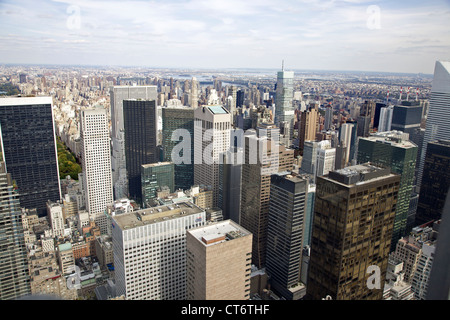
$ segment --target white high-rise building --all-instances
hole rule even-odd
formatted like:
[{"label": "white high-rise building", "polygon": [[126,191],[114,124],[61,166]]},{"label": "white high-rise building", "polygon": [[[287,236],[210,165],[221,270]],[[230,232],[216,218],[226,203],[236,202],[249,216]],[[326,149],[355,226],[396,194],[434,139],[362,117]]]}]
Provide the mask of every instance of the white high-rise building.
[{"label": "white high-rise building", "polygon": [[450,61],[436,61],[435,66],[434,75],[429,102],[429,108],[426,123],[426,127],[423,141],[422,150],[420,154],[420,160],[418,164],[419,169],[418,171],[417,184],[420,188],[421,183],[425,158],[428,142],[439,139],[446,140],[450,139],[450,119],[449,115],[450,111]]},{"label": "white high-rise building", "polygon": [[111,127],[112,149],[112,168],[114,191],[115,200],[128,196],[128,183],[126,167],[125,150],[124,124],[123,107],[123,100],[130,99],[157,100],[157,86],[114,86],[110,88],[111,116]]},{"label": "white high-rise building", "polygon": [[394,107],[395,106],[389,105],[391,106],[384,107],[380,109],[380,115],[378,128],[378,132],[384,132],[391,131],[391,126]]},{"label": "white high-rise building", "polygon": [[90,216],[100,228],[102,233],[106,233],[107,227],[107,221],[105,213],[108,204],[113,203],[113,188],[111,167],[110,138],[109,134],[107,110],[101,107],[82,109],[80,113],[80,121],[81,131],[80,129],[83,180],[86,197],[86,208]]},{"label": "white high-rise building", "polygon": [[328,140],[323,140],[318,143],[317,155],[316,162],[316,176],[322,176],[327,174],[331,171],[333,171],[335,167],[335,163],[336,149],[331,147],[331,142]]},{"label": "white high-rise building", "polygon": [[62,204],[58,202],[54,202],[48,201],[47,204],[47,215],[52,231],[53,238],[54,237],[64,236],[64,219],[62,207]]},{"label": "white high-rise building", "polygon": [[127,300],[184,300],[186,296],[186,231],[192,228],[203,226],[206,221],[206,212],[190,202],[180,202],[173,204],[160,206],[112,216],[112,240],[115,271],[116,291],[118,296],[124,295]]},{"label": "white high-rise building", "polygon": [[213,200],[214,206],[218,206],[219,194],[219,169],[220,155],[229,151],[230,145],[231,115],[228,110],[221,105],[209,105],[195,109],[194,114],[195,119],[194,128],[194,185],[210,185],[213,189]]},{"label": "white high-rise building", "polygon": [[349,123],[345,123],[340,126],[339,137],[340,144],[346,147],[345,162],[345,166],[350,160],[351,162],[350,155],[351,143],[352,135],[352,131],[354,127],[354,125]]}]

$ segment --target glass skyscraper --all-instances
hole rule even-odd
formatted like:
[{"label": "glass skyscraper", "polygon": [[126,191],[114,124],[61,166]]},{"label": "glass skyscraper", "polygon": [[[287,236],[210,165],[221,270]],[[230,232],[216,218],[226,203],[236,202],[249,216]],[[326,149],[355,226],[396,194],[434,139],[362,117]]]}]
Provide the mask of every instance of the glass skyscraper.
[{"label": "glass skyscraper", "polygon": [[423,141],[422,150],[420,154],[419,170],[418,171],[417,184],[420,188],[424,168],[426,151],[428,142],[440,139],[444,140],[448,140],[450,136],[450,117],[448,116],[450,111],[450,61],[437,61],[435,65],[434,75],[430,97],[429,104],[429,108],[426,123],[426,128]]},{"label": "glass skyscraper", "polygon": [[370,162],[376,165],[386,168],[390,168],[391,172],[401,175],[400,186],[398,193],[398,199],[396,207],[396,213],[393,232],[392,236],[391,251],[395,250],[396,243],[407,233],[407,221],[412,190],[413,186],[416,162],[418,148],[415,144],[408,140],[404,140],[401,132],[392,131],[390,132],[379,133],[366,138],[360,138],[358,145],[358,154],[357,159],[358,163]]},{"label": "glass skyscraper", "polygon": [[170,162],[160,162],[162,163],[145,164],[141,166],[141,175],[142,197],[142,203],[144,208],[148,207],[152,200],[156,198],[158,189],[164,187],[169,187],[170,192],[174,192],[174,164]]},{"label": "glass skyscraper", "polygon": [[[175,137],[172,141],[172,134],[178,129],[186,130],[190,135],[191,160],[190,163],[175,164],[174,171],[175,169],[175,189],[189,189],[194,183],[194,151],[194,109],[186,107],[168,107],[166,108],[162,108],[162,134],[163,156],[163,161],[173,161],[171,156],[173,149],[183,140],[179,136]],[[180,157],[184,156],[180,153]],[[181,151],[186,153],[186,150]]]},{"label": "glass skyscraper", "polygon": [[141,179],[141,165],[146,164],[154,163],[158,162],[157,137],[157,109],[155,100],[144,100],[130,99],[128,100],[123,100],[123,110],[125,138],[125,147],[126,167],[127,171],[129,196],[138,202],[142,202]]},{"label": "glass skyscraper", "polygon": [[48,200],[53,202],[61,200],[61,192],[59,180],[59,172],[51,97],[16,97],[0,99],[0,124],[3,158],[8,172],[11,176],[17,189],[16,190],[20,195],[20,206],[29,209],[37,209],[38,215],[42,217],[47,215],[46,204]]}]

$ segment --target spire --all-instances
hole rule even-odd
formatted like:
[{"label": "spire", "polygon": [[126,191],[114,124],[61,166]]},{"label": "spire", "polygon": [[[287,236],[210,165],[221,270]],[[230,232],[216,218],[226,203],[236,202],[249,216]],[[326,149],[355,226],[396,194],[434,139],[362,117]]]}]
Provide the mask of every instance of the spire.
[{"label": "spire", "polygon": [[284,60],[282,60],[282,71],[284,71]]}]

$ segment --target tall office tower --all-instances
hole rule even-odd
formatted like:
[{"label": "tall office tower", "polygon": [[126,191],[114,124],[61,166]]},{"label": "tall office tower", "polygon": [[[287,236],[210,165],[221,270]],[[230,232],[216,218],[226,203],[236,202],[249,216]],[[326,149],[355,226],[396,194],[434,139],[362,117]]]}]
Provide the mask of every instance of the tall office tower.
[{"label": "tall office tower", "polygon": [[424,163],[423,174],[417,210],[415,218],[415,225],[418,226],[429,222],[433,220],[437,220],[441,219],[445,201],[450,185],[450,140],[429,141],[428,143]]},{"label": "tall office tower", "polygon": [[198,108],[198,82],[196,78],[197,77],[193,77],[191,81],[191,99],[190,97],[191,103],[191,108],[195,109]]},{"label": "tall office tower", "polygon": [[[193,167],[194,161],[194,109],[189,107],[187,108],[171,108],[167,107],[162,109],[162,134],[163,160],[166,162],[172,162],[172,151],[181,158],[185,157],[190,154],[190,158],[186,159],[183,163],[177,163],[174,168],[175,172],[175,189],[189,189],[194,183],[194,171]],[[177,135],[177,132],[182,132],[186,134],[186,137]],[[188,138],[189,135],[189,140],[183,140]],[[178,149],[183,146],[182,150]]]},{"label": "tall office tower", "polygon": [[370,100],[366,100],[361,107],[360,111],[360,115],[363,116],[368,116],[370,119],[370,128],[373,128],[373,121],[375,116],[376,104],[375,102]]},{"label": "tall office tower", "polygon": [[359,163],[371,162],[375,164],[386,168],[390,168],[391,172],[401,175],[400,183],[396,208],[395,220],[392,235],[392,240],[391,251],[395,250],[395,247],[399,239],[407,234],[407,224],[410,200],[413,185],[416,161],[418,147],[413,143],[403,138],[401,132],[393,131],[381,133],[375,134],[367,138],[360,138],[358,146],[358,155],[357,159]]},{"label": "tall office tower", "polygon": [[112,168],[114,191],[114,198],[119,199],[128,196],[128,183],[126,167],[125,148],[124,123],[123,106],[123,100],[128,99],[132,99],[157,100],[157,86],[114,86],[110,88],[111,116],[111,122],[112,164],[111,163]]},{"label": "tall office tower", "polygon": [[266,270],[270,278],[271,288],[288,300],[297,300],[303,297],[305,290],[304,285],[301,285],[301,262],[303,245],[305,210],[307,199],[308,181],[298,176],[294,176],[286,172],[272,175],[271,179],[270,194],[270,203],[268,219],[267,244]]},{"label": "tall office tower", "polygon": [[391,129],[401,131],[410,134],[414,133],[414,130],[420,128],[422,117],[423,106],[418,103],[416,104],[409,103],[403,102],[403,105],[397,105],[393,107],[392,121],[391,125]]},{"label": "tall office tower", "polygon": [[326,106],[325,111],[324,129],[326,131],[328,131],[333,123],[333,109],[331,105],[327,105],[329,106]]},{"label": "tall office tower", "polygon": [[228,90],[228,97],[232,97],[231,104],[229,107],[229,112],[233,115],[234,115],[236,111],[237,95],[237,89],[233,84]]},{"label": "tall office tower", "polygon": [[231,220],[226,220],[187,230],[186,235],[186,291],[186,298],[189,300],[248,300],[250,297],[250,278],[251,270],[252,234]]},{"label": "tall office tower", "polygon": [[241,202],[242,180],[242,168],[244,156],[244,152],[242,147],[236,147],[232,146],[229,151],[223,154],[223,165],[219,167],[219,176],[220,180],[219,187],[219,201],[218,206],[222,209],[223,215],[225,220],[230,219],[239,224],[240,224],[240,208]]},{"label": "tall office tower", "polygon": [[328,174],[328,172],[334,170],[335,166],[336,148],[332,148],[330,140],[325,140],[318,142],[316,162],[316,176],[322,176]]},{"label": "tall office tower", "polygon": [[345,123],[340,126],[339,131],[339,141],[341,145],[346,147],[346,151],[344,161],[344,166],[345,166],[351,161],[350,152],[351,148],[353,147],[352,144],[353,131],[357,130],[356,129],[352,123]]},{"label": "tall office tower", "polygon": [[450,192],[448,192],[444,206],[442,218],[439,227],[439,234],[437,238],[436,250],[433,263],[429,279],[428,289],[426,299],[429,300],[450,300],[450,275],[448,271],[448,267],[450,264],[450,249],[448,245],[450,242]]},{"label": "tall office tower", "polygon": [[300,152],[303,153],[304,143],[305,141],[309,141],[316,140],[316,134],[318,130],[319,116],[318,109],[318,105],[313,105],[315,106],[310,106],[307,110],[301,113],[300,121],[299,126],[299,131],[298,135],[299,139],[299,144]]},{"label": "tall office tower", "polygon": [[194,184],[199,185],[211,185],[214,193],[213,198],[213,206],[217,208],[219,197],[219,177],[220,155],[228,151],[230,147],[231,114],[222,105],[210,105],[195,109],[194,114],[195,118],[194,129]]},{"label": "tall office tower", "polygon": [[386,107],[386,104],[382,103],[376,103],[375,105],[375,109],[373,121],[373,128],[376,129],[374,128],[378,129],[380,119],[380,115],[381,109],[382,108]]},{"label": "tall office tower", "polygon": [[274,122],[277,126],[281,122],[285,121],[290,123],[293,129],[294,112],[293,99],[294,71],[285,71],[283,66],[282,70],[277,73],[276,93],[275,110],[275,120]]},{"label": "tall office tower", "polygon": [[236,107],[239,108],[243,106],[244,106],[244,98],[245,92],[243,90],[239,89],[238,88],[236,95]]},{"label": "tall office tower", "polygon": [[346,166],[347,162],[346,160],[347,152],[347,147],[341,144],[340,144],[336,146],[335,169],[342,169]]},{"label": "tall office tower", "polygon": [[0,239],[0,300],[13,300],[32,293],[31,292],[28,261],[23,228],[22,223],[22,211],[19,204],[19,198],[17,194],[14,190],[13,182],[10,174],[6,172],[6,167],[4,162],[0,162],[0,233],[2,236]]},{"label": "tall office tower", "polygon": [[157,197],[157,192],[164,187],[168,188],[170,193],[175,191],[174,174],[174,164],[171,162],[158,162],[160,163],[146,164],[141,165],[141,171],[140,178],[141,176],[142,198],[142,202],[143,208],[151,207],[150,206],[151,201]]},{"label": "tall office tower", "polygon": [[370,116],[361,115],[357,117],[357,136],[360,137],[368,137],[370,132],[370,124],[371,120]]},{"label": "tall office tower", "polygon": [[29,209],[37,209],[39,217],[45,216],[47,212],[46,206],[47,200],[56,201],[61,200],[61,192],[59,180],[59,172],[53,114],[52,97],[29,97],[17,98],[0,98],[0,126],[3,157],[7,170],[14,182],[20,195],[20,206]]},{"label": "tall office tower", "polygon": [[90,217],[94,219],[96,225],[100,227],[102,234],[107,232],[107,220],[104,214],[108,204],[113,203],[113,190],[111,164],[110,139],[108,125],[109,122],[106,109],[100,107],[82,109],[80,113],[80,131],[83,179],[84,188],[86,196],[86,208],[89,213]]},{"label": "tall office tower", "polygon": [[302,178],[308,180],[307,189],[307,193],[305,209],[304,220],[303,245],[304,246],[310,246],[311,242],[312,224],[313,226],[314,210],[315,202],[316,186],[311,180],[309,176],[302,175]]},{"label": "tall office tower", "polygon": [[[398,175],[391,173],[389,169],[383,169],[367,163],[359,165],[350,166],[340,170],[332,171],[326,176],[317,177],[315,211],[312,234],[310,260],[308,278],[307,299],[320,300],[329,295],[334,300],[382,300],[383,292],[381,285],[384,281],[388,260],[395,214],[395,208],[400,179]],[[380,287],[376,288],[376,281],[373,281],[372,267],[379,278]]]},{"label": "tall office tower", "polygon": [[428,142],[434,141],[439,139],[446,140],[450,140],[450,117],[447,116],[450,109],[450,61],[437,61],[435,65],[434,75],[429,102],[429,108],[426,122],[426,126],[420,158],[417,181],[417,185],[420,187],[422,179]]},{"label": "tall office tower", "polygon": [[206,212],[189,202],[180,202],[173,205],[155,207],[112,216],[112,238],[115,273],[116,289],[118,296],[124,295],[127,300],[184,300],[186,296],[186,230],[204,225],[206,220]]},{"label": "tall office tower", "polygon": [[124,99],[123,104],[124,130],[125,136],[125,152],[129,197],[135,200],[139,203],[142,201],[141,178],[141,165],[146,164],[154,163],[158,162],[157,138],[157,109],[155,100],[148,100]]},{"label": "tall office tower", "polygon": [[380,112],[378,128],[378,132],[382,132],[391,131],[392,121],[394,109],[394,106],[389,106],[381,108]]},{"label": "tall office tower", "polygon": [[301,167],[300,168],[300,172],[303,173],[311,175],[314,178],[316,174],[317,156],[318,142],[316,141],[305,141],[304,144],[303,154]]},{"label": "tall office tower", "polygon": [[[294,155],[294,150],[288,149],[283,145],[278,145],[278,150],[274,149],[271,141],[266,137],[259,137],[255,134],[250,133],[245,136],[244,163],[242,170],[241,218],[241,225],[253,234],[253,243],[252,262],[259,268],[265,266],[268,216],[270,195],[270,176],[275,173],[292,170]],[[263,153],[264,147],[267,151],[265,156],[255,156]]]}]

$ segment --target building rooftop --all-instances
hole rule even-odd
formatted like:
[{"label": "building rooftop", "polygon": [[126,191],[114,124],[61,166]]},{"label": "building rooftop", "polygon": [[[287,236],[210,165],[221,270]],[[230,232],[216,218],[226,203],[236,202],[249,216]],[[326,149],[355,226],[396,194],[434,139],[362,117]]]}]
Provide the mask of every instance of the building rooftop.
[{"label": "building rooftop", "polygon": [[363,139],[382,143],[386,144],[390,144],[392,146],[402,148],[410,148],[417,147],[417,145],[409,140],[409,134],[405,133],[401,131],[392,130],[392,131],[381,132],[375,133],[368,137],[359,139]]},{"label": "building rooftop", "polygon": [[158,163],[143,164],[142,167],[144,168],[155,167],[159,166],[170,165],[174,163],[170,162],[156,162]]},{"label": "building rooftop", "polygon": [[220,222],[214,223],[189,230],[187,231],[191,234],[206,246],[209,246],[249,235],[252,233],[243,228],[232,220],[226,220]]},{"label": "building rooftop", "polygon": [[392,174],[389,168],[383,168],[373,165],[369,163],[365,163],[347,167],[329,172],[328,176],[324,176],[324,177],[343,184],[346,185],[360,184],[375,180],[381,178],[385,178],[389,176],[396,176]]},{"label": "building rooftop", "polygon": [[166,220],[179,218],[180,217],[204,212],[204,210],[190,202],[179,202],[177,203],[159,206],[113,216],[113,222],[123,230],[143,226],[148,224],[160,222]]}]

